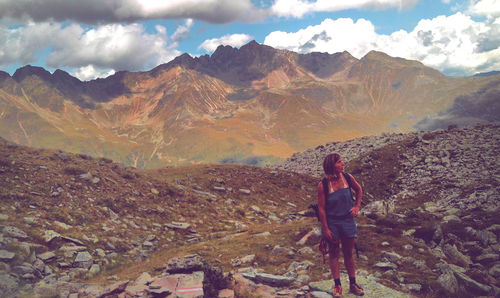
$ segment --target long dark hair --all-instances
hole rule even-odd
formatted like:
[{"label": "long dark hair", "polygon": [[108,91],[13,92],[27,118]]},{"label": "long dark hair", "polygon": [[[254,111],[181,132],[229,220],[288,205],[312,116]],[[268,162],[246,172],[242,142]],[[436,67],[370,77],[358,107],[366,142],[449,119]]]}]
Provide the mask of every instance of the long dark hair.
[{"label": "long dark hair", "polygon": [[329,180],[333,180],[338,178],[338,173],[335,173],[335,165],[339,160],[342,157],[337,153],[332,153],[327,155],[324,159],[323,164],[323,168],[325,175]]}]

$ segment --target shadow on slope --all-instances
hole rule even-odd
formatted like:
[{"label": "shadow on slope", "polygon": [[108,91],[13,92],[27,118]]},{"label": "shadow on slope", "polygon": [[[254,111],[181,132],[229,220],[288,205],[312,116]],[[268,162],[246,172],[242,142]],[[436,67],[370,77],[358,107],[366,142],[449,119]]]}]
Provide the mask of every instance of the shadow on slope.
[{"label": "shadow on slope", "polygon": [[500,80],[489,83],[490,84],[476,92],[469,94],[457,97],[450,108],[441,112],[434,116],[428,116],[413,126],[420,130],[426,130],[445,129],[451,125],[456,125],[462,127],[479,123],[498,122],[500,121]]}]

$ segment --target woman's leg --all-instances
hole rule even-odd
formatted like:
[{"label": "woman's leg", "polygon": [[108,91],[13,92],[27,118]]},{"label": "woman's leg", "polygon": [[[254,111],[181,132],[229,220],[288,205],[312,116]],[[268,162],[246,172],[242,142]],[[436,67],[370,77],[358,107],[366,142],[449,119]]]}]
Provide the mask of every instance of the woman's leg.
[{"label": "woman's leg", "polygon": [[340,265],[339,263],[340,249],[339,245],[333,245],[329,244],[328,246],[329,252],[329,263],[333,279],[339,279],[340,277]]},{"label": "woman's leg", "polygon": [[356,272],[354,258],[353,254],[354,242],[355,238],[343,238],[342,239],[341,238],[343,255],[344,259],[344,263],[346,267],[348,274],[349,278],[353,278],[356,276]]}]

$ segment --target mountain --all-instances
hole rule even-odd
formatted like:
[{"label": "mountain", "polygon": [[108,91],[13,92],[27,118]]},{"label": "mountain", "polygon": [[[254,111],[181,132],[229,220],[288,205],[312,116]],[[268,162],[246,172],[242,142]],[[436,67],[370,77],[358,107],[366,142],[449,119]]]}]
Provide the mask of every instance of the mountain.
[{"label": "mountain", "polygon": [[[148,170],[126,167],[108,159],[54,150],[38,149],[6,143],[0,139],[0,297],[108,296],[151,297],[165,296],[167,284],[196,283],[207,297],[217,297],[217,290],[228,288],[238,297],[287,297],[324,296],[331,291],[333,282],[318,250],[319,225],[309,205],[316,202],[317,187],[320,179],[317,175],[324,155],[333,151],[341,152],[346,161],[346,168],[364,188],[361,215],[357,217],[359,257],[356,261],[358,282],[363,286],[368,297],[469,297],[499,296],[500,278],[498,242],[500,236],[498,164],[500,125],[493,124],[445,130],[392,134],[359,138],[344,142],[331,142],[297,154],[275,168],[235,165],[195,165]],[[347,275],[342,272],[343,286],[348,284]]]},{"label": "mountain", "polygon": [[500,71],[488,71],[490,72],[486,72],[478,73],[472,76],[474,77],[478,77],[491,76],[495,76],[500,74]]},{"label": "mountain", "polygon": [[50,73],[39,67],[26,66],[17,70],[12,77],[6,73],[0,73],[0,136],[15,143],[44,148],[62,149],[72,152],[108,158],[140,168],[157,168],[163,166],[205,162],[261,164],[276,162],[293,154],[332,140],[340,141],[363,136],[397,131],[404,132],[413,130],[419,121],[450,108],[457,97],[496,87],[500,76],[473,78],[458,78],[448,77],[418,62],[392,57],[380,52],[371,51],[363,58],[357,59],[346,52],[332,54],[320,53],[300,54],[284,50],[278,50],[252,41],[238,49],[220,45],[211,56],[192,57],[186,54],[146,72],[119,72],[107,78],[83,82],[60,70]]}]

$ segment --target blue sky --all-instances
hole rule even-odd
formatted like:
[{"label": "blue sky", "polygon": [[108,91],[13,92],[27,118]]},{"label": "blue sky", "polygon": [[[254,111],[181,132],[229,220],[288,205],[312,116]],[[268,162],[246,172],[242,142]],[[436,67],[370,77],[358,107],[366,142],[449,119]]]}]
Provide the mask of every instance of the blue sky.
[{"label": "blue sky", "polygon": [[105,77],[119,70],[138,71],[147,70],[166,62],[185,52],[193,56],[211,54],[219,44],[239,47],[252,40],[278,48],[304,53],[316,51],[333,53],[346,50],[359,59],[371,50],[383,51],[392,56],[418,60],[448,75],[463,76],[500,69],[500,0],[264,0],[171,0],[167,1],[149,0],[1,0],[0,5],[0,69],[13,74],[16,69],[27,64],[41,66],[51,71],[60,68],[83,80]]}]

